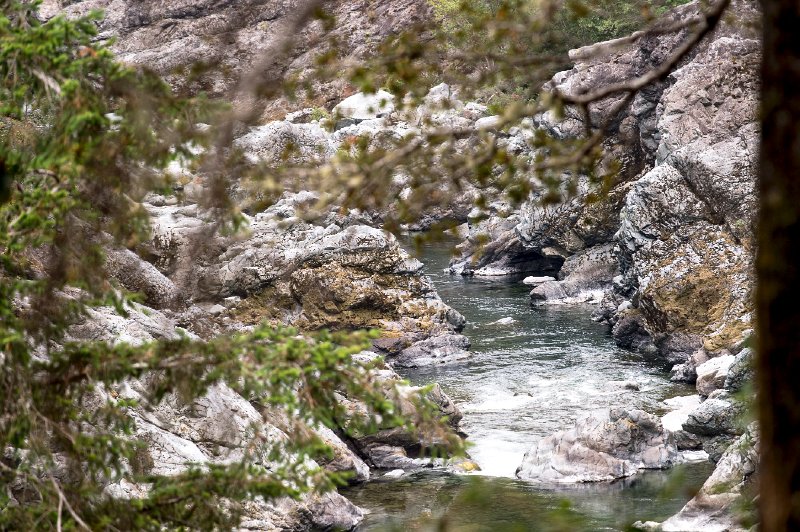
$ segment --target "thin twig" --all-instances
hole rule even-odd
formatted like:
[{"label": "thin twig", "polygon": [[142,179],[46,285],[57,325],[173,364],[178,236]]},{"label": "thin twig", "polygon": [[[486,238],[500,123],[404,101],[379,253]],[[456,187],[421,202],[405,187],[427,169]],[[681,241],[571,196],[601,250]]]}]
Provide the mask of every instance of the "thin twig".
[{"label": "thin twig", "polygon": [[53,476],[52,475],[49,477],[60,499],[64,504],[70,514],[79,526],[87,531],[91,532],[91,529],[79,515],[75,511],[72,507],[69,502],[64,495],[63,492]]}]

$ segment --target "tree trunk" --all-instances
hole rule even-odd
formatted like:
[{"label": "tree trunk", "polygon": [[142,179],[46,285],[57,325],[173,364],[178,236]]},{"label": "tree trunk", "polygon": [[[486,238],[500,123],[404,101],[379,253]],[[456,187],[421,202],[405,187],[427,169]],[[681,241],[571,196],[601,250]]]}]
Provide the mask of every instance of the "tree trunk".
[{"label": "tree trunk", "polygon": [[761,530],[765,532],[800,530],[800,307],[800,166],[800,2],[796,0],[763,0],[762,131],[760,154],[760,210],[758,234],[757,281],[756,304],[757,308],[759,420],[762,437],[760,503]]}]

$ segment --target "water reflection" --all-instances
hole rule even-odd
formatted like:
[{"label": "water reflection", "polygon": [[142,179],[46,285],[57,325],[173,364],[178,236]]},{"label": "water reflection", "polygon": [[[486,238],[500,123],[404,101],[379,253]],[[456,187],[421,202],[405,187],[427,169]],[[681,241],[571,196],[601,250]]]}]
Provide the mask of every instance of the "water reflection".
[{"label": "water reflection", "polygon": [[668,472],[643,472],[633,478],[606,484],[585,484],[554,490],[535,488],[523,482],[504,478],[457,476],[434,472],[422,472],[391,481],[375,481],[360,487],[350,488],[343,493],[357,505],[370,509],[370,513],[360,527],[360,531],[407,530],[438,530],[442,519],[446,519],[447,531],[564,530],[623,530],[637,520],[663,520],[677,512],[696,491],[711,471],[711,464],[694,464],[690,466],[679,466]]}]

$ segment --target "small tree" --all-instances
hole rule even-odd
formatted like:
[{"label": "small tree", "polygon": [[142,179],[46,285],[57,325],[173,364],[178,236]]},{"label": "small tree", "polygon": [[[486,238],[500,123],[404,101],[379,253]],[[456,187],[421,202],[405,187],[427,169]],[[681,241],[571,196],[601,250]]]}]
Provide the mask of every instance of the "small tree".
[{"label": "small tree", "polygon": [[[182,338],[136,345],[65,341],[65,330],[95,306],[111,306],[125,316],[133,298],[113,285],[104,269],[104,249],[110,246],[134,246],[148,238],[148,216],[139,202],[148,191],[172,188],[163,170],[172,159],[193,157],[191,146],[206,145],[209,139],[197,125],[229,112],[200,98],[177,98],[157,75],[118,64],[105,46],[95,44],[97,13],[73,21],[60,16],[43,23],[37,17],[38,3],[1,2],[0,27],[0,175],[3,193],[0,214],[0,390],[0,447],[4,451],[0,464],[0,529],[74,528],[95,529],[231,528],[239,521],[242,501],[300,495],[310,489],[331,489],[344,478],[309,466],[308,458],[330,452],[310,429],[323,426],[359,431],[374,430],[376,420],[418,431],[373,379],[372,364],[356,363],[350,356],[369,346],[370,333],[307,333],[261,326],[249,333],[222,335],[208,342]],[[204,394],[211,384],[224,383],[265,409],[279,408],[297,415],[290,439],[279,443],[254,427],[243,459],[230,465],[196,466],[174,477],[137,472],[135,465],[143,444],[132,437],[135,423],[128,412],[136,402],[105,393],[112,384],[156,374],[150,399],[157,404],[167,393],[179,393],[186,403]],[[149,487],[145,498],[127,500],[111,497],[104,487],[123,478]],[[209,203],[219,227],[236,229],[240,221],[225,194]],[[336,396],[337,391],[368,406],[363,418],[349,419]],[[278,462],[277,470],[263,465],[266,456]],[[443,427],[435,417],[428,416],[430,427]],[[86,408],[91,398],[100,404]]]}]

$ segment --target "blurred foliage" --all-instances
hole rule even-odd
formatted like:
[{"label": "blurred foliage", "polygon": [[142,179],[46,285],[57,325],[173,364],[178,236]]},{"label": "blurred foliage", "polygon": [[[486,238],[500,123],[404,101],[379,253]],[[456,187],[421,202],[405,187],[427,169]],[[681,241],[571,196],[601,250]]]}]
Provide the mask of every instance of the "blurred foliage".
[{"label": "blurred foliage", "polygon": [[[144,310],[105,272],[105,248],[132,248],[150,238],[149,217],[140,201],[151,191],[172,194],[174,184],[163,170],[172,160],[194,160],[197,146],[208,146],[210,138],[203,125],[224,116],[226,107],[198,97],[177,97],[161,78],[143,69],[133,69],[117,62],[107,47],[96,43],[98,13],[70,21],[61,15],[44,22],[37,18],[38,3],[0,2],[0,173],[3,197],[0,212],[0,402],[0,530],[72,529],[161,530],[167,528],[232,528],[239,522],[243,502],[258,498],[298,497],[311,490],[328,490],[346,481],[347,475],[328,473],[307,460],[332,453],[311,429],[322,425],[346,433],[370,434],[380,428],[403,427],[413,434],[438,434],[437,443],[457,453],[460,443],[422,395],[414,399],[417,415],[399,415],[399,395],[376,381],[375,362],[356,362],[351,356],[369,347],[373,332],[311,333],[261,326],[247,333],[221,335],[207,342],[187,337],[135,345],[97,341],[70,342],[69,327],[91,317],[93,309],[117,312],[123,316]],[[145,447],[136,436],[135,408],[153,408],[170,395],[188,405],[218,382],[225,383],[266,413],[276,408],[288,414],[284,442],[253,425],[249,441],[242,442],[243,458],[226,465],[195,465],[172,477],[150,472]],[[204,205],[220,231],[233,231],[242,225],[240,216],[226,193],[212,196]],[[120,396],[115,390],[133,378],[150,381],[146,404]],[[108,485],[123,481],[145,487],[142,498],[112,497]],[[337,393],[364,404],[364,415],[346,414]]]},{"label": "blurred foliage", "polygon": [[[240,82],[235,106],[196,95],[178,95],[155,73],[119,64],[97,34],[98,13],[68,21],[63,15],[44,21],[38,18],[38,2],[0,0],[0,396],[0,433],[1,529],[95,529],[234,528],[246,502],[333,488],[346,479],[309,465],[307,458],[331,453],[310,430],[317,425],[358,433],[399,426],[459,452],[462,445],[422,395],[416,401],[416,415],[399,415],[399,396],[377,385],[374,364],[358,362],[352,356],[369,345],[370,332],[306,332],[265,326],[204,341],[186,337],[134,345],[93,341],[69,342],[69,328],[99,309],[124,316],[143,308],[107,274],[104,249],[135,249],[150,237],[149,216],[141,201],[150,193],[174,195],[180,187],[164,169],[174,160],[188,161],[208,185],[198,205],[214,233],[231,234],[243,228],[244,218],[232,192],[246,183],[253,199],[246,208],[260,209],[289,189],[324,191],[316,210],[356,208],[379,215],[384,227],[393,230],[470,189],[478,190],[474,203],[482,209],[499,196],[517,204],[531,199],[551,204],[576,195],[585,181],[601,191],[616,179],[615,165],[601,164],[607,123],[586,124],[585,137],[555,140],[533,126],[532,117],[547,110],[562,117],[568,104],[585,110],[590,102],[539,91],[554,69],[566,64],[564,36],[579,40],[616,35],[649,18],[645,12],[616,1],[591,7],[575,2],[530,4],[518,1],[436,3],[440,27],[413,28],[388,38],[365,62],[353,62],[341,52],[342,43],[333,37],[307,80],[290,74],[266,75],[306,24],[315,23],[326,36],[337,23],[316,1],[297,9],[285,35]],[[435,121],[436,112],[420,117],[409,134],[377,139],[353,135],[332,159],[294,162],[291,144],[277,160],[251,162],[234,143],[235,133],[257,121],[261,102],[284,95],[313,97],[315,82],[344,78],[356,89],[372,92],[383,86],[397,97],[398,118],[425,104],[444,112],[450,101],[424,102],[433,80],[453,83],[462,98],[482,98],[511,83],[514,89],[491,104],[500,117],[492,128],[480,129]],[[286,441],[277,442],[254,427],[242,459],[226,465],[192,467],[175,476],[152,475],[131,412],[142,405],[113,393],[115,386],[138,377],[154,380],[146,400],[153,406],[171,395],[188,404],[217,383],[226,383],[264,412],[277,408],[291,415]],[[147,487],[146,495],[129,499],[113,498],[105,487],[122,480]],[[363,418],[345,419],[337,392],[367,405]],[[511,150],[500,138],[513,127],[527,130],[525,150]],[[555,523],[568,528],[576,517],[566,508]],[[638,89],[633,86],[617,90],[627,104]],[[214,65],[198,65],[195,76]],[[701,27],[702,20],[691,20],[687,27]],[[328,118],[317,109],[311,117]]]},{"label": "blurred foliage", "polygon": [[532,51],[563,53],[571,49],[621,37],[642,29],[656,17],[669,9],[688,2],[688,0],[596,0],[553,3],[546,0],[519,0],[511,3],[501,0],[430,0],[431,5],[442,28],[449,37],[454,47],[465,38],[480,38],[481,20],[496,16],[503,10],[508,10],[511,16],[523,16],[540,15],[547,11],[552,12],[548,29],[553,35],[543,42],[532,41]]}]

